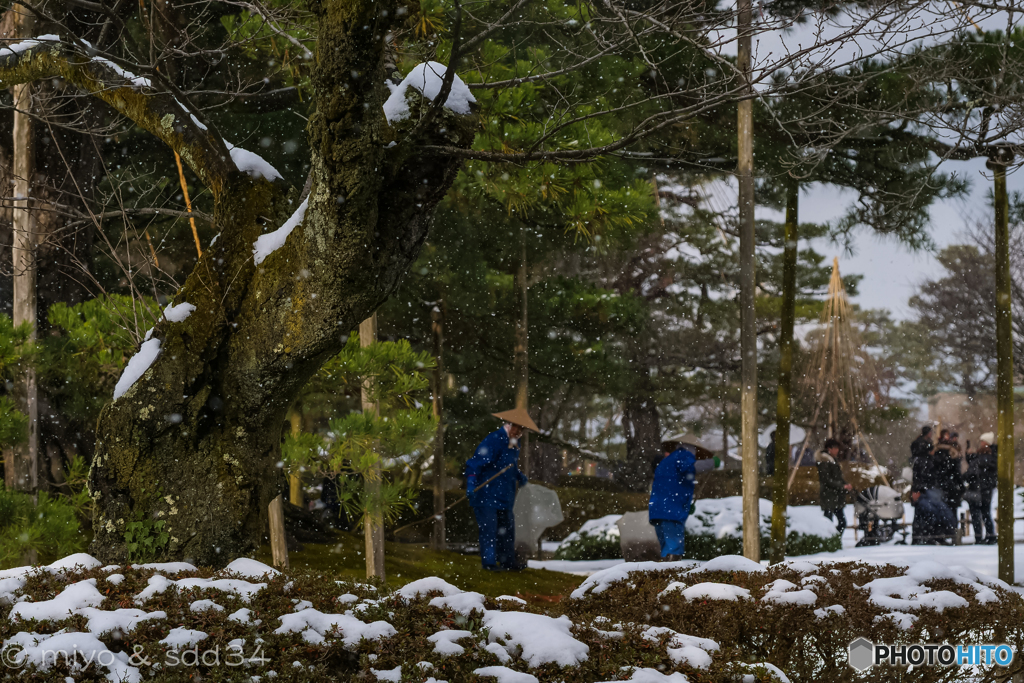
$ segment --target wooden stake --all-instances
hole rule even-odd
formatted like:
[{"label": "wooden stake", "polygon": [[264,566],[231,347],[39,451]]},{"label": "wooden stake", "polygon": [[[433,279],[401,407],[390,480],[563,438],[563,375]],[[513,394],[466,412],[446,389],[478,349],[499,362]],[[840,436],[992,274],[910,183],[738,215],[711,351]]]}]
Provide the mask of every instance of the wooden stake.
[{"label": "wooden stake", "polygon": [[283,498],[280,494],[268,505],[271,547],[274,567],[289,568],[288,554],[285,536],[283,509]]},{"label": "wooden stake", "polygon": [[[369,508],[364,515],[365,556],[367,578],[376,577],[383,581],[385,577],[384,550],[384,529],[382,512],[377,508],[380,504],[380,490],[383,473],[378,459],[365,483],[366,500],[370,503]],[[360,324],[360,339],[361,347],[368,347],[377,341],[377,325],[376,312]],[[379,405],[372,400],[372,386],[364,385],[362,392],[362,406],[363,412],[379,413]]]}]

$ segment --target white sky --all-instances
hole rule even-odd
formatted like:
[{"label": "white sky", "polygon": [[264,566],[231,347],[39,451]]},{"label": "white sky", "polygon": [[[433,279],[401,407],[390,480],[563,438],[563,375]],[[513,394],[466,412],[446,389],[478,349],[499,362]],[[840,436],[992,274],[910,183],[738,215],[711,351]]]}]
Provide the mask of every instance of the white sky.
[{"label": "white sky", "polygon": [[[816,250],[830,257],[836,255],[840,256],[840,272],[865,275],[859,286],[859,295],[853,300],[865,308],[889,309],[895,317],[902,319],[912,315],[907,303],[919,283],[941,271],[934,259],[934,252],[925,251],[914,253],[890,239],[883,239],[866,230],[860,230],[856,235],[853,256],[845,255],[839,246],[831,244],[828,240],[817,240],[812,244]],[[966,234],[968,227],[983,222],[990,224],[993,218],[986,196],[992,185],[990,176],[986,171],[984,158],[967,162],[951,162],[943,165],[946,172],[961,175],[970,181],[969,195],[962,199],[941,201],[932,206],[930,233],[937,249],[949,245],[968,241]],[[801,194],[800,221],[821,222],[840,216],[850,202],[853,195],[827,186],[816,186]],[[1024,191],[1024,171],[1008,175],[1008,191]]]}]

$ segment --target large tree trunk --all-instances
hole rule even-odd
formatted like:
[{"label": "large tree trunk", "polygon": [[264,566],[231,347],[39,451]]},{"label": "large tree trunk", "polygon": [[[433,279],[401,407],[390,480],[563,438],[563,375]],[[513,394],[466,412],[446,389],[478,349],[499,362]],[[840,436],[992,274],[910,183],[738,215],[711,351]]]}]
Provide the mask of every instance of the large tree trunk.
[{"label": "large tree trunk", "polygon": [[[401,133],[415,126],[419,108],[398,128],[398,145],[388,146],[397,135],[382,116],[385,97],[385,36],[397,13],[395,0],[331,0],[315,5],[320,45],[313,77],[318,106],[308,128],[312,152],[312,184],[304,219],[282,246],[257,267],[253,261],[253,244],[264,231],[282,224],[300,203],[297,194],[234,170],[216,152],[220,142],[184,122],[180,131],[162,126],[173,103],[168,98],[135,115],[144,127],[176,147],[213,193],[220,240],[205,252],[173,303],[192,303],[197,309],[183,322],[160,321],[152,335],[163,344],[155,364],[120,398],[107,405],[101,414],[90,486],[98,504],[92,552],[108,563],[125,561],[124,533],[128,522],[164,519],[169,539],[153,559],[186,559],[202,564],[221,565],[256,548],[266,521],[265,510],[274,494],[271,476],[279,456],[282,421],[296,394],[322,363],[341,349],[349,333],[391,294],[423,244],[434,209],[456,176],[458,162],[419,151],[419,145],[470,145],[473,138],[473,119],[444,111],[412,141]],[[127,95],[114,104],[125,109],[137,106]]]},{"label": "large tree trunk", "polygon": [[627,487],[634,490],[645,490],[652,480],[654,469],[661,456],[660,443],[660,422],[656,404],[652,392],[642,389],[627,398],[624,404],[622,421],[626,440],[626,466],[620,478]]}]

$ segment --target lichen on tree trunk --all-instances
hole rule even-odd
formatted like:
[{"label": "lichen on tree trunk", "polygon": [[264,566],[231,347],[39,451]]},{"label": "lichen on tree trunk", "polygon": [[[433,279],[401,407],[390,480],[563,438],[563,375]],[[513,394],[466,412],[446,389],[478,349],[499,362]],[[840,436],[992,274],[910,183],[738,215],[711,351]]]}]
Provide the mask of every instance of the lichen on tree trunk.
[{"label": "lichen on tree trunk", "polygon": [[333,0],[313,6],[319,20],[318,51],[313,81],[318,103],[308,128],[312,151],[312,182],[305,219],[282,246],[258,266],[252,260],[252,245],[262,233],[278,228],[299,204],[297,191],[231,171],[212,190],[216,202],[215,221],[222,235],[214,248],[208,248],[174,300],[197,306],[185,322],[160,321],[153,333],[163,344],[156,362],[122,397],[106,406],[101,414],[90,486],[97,505],[92,552],[108,563],[126,561],[125,530],[134,521],[156,534],[156,522],[163,519],[168,538],[151,559],[180,559],[218,566],[256,549],[265,525],[267,504],[277,493],[280,438],[286,413],[298,391],[326,359],[340,350],[351,331],[389,296],[415,257],[426,236],[433,211],[457,174],[459,162],[418,152],[421,144],[467,146],[472,142],[474,120],[445,110],[418,140],[407,139],[419,112],[431,104],[410,93],[413,117],[396,131],[385,119],[381,107],[386,96],[384,38],[397,8],[396,2]]}]

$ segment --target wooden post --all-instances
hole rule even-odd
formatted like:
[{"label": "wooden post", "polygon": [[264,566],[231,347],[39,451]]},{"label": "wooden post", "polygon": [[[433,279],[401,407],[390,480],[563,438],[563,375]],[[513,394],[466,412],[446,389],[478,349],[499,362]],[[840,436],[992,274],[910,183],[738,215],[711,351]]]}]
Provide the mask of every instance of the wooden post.
[{"label": "wooden post", "polygon": [[286,569],[289,567],[288,554],[285,536],[282,495],[278,494],[272,501],[268,507],[270,531],[270,539],[274,567],[282,567]]},{"label": "wooden post", "polygon": [[[31,84],[13,86],[13,168],[14,178],[12,207],[13,211],[13,322],[15,326],[28,322],[32,327],[28,343],[34,342],[36,337],[37,307],[36,281],[37,277],[36,250],[37,245],[36,220],[31,205],[31,183],[35,170],[33,124],[29,113],[31,109]],[[8,487],[19,491],[34,492],[38,489],[38,389],[34,369],[26,364],[16,383],[14,393],[20,409],[28,417],[28,433],[26,442],[15,445],[5,459],[5,482]],[[35,16],[17,4],[13,9],[16,25],[15,34],[23,39],[35,35]]]},{"label": "wooden post", "polygon": [[751,83],[752,0],[738,0],[738,30],[737,65],[744,99],[738,103],[738,163],[737,167],[740,246],[741,368],[741,439],[743,522],[743,556],[760,562],[760,527],[756,396],[757,390],[757,361],[755,307],[756,266],[755,261],[753,150],[753,94]]},{"label": "wooden post", "polygon": [[[526,226],[521,226],[521,245],[520,261],[514,279],[519,315],[516,321],[514,351],[514,369],[516,381],[516,389],[515,404],[516,408],[528,409],[528,312],[527,303],[528,287],[526,241]],[[529,444],[529,430],[524,430],[519,439],[520,449],[520,469],[528,478],[531,474],[531,464]]]},{"label": "wooden post", "polygon": [[[365,483],[365,498],[369,504],[364,517],[365,557],[367,578],[376,577],[383,581],[385,577],[384,554],[384,537],[383,514],[379,508],[381,503],[380,498],[382,470],[378,459],[371,474]],[[377,341],[377,320],[375,313],[360,324],[360,343],[364,349]],[[362,391],[362,408],[364,412],[379,413],[379,406],[372,398],[371,386],[364,384]]]},{"label": "wooden post", "polygon": [[1001,523],[998,535],[998,574],[1000,579],[1010,584],[1015,584],[1014,547],[1014,416],[1013,393],[1013,354],[1010,259],[1010,245],[1008,225],[1008,197],[1006,183],[1006,166],[1013,161],[1013,152],[1006,148],[1001,148],[996,155],[989,159],[987,165],[994,175],[996,323],[998,442],[998,517]]},{"label": "wooden post", "polygon": [[[301,480],[298,474],[293,472],[288,474],[289,486],[289,499],[291,504],[301,507],[305,506],[304,498],[301,484]],[[296,437],[301,433],[302,417],[296,409],[289,412],[289,419],[292,437]]]},{"label": "wooden post", "polygon": [[796,275],[798,244],[798,216],[799,182],[791,176],[788,180],[786,217],[784,233],[783,278],[779,342],[780,360],[778,379],[773,492],[773,505],[770,562],[774,564],[785,560],[786,536],[786,519],[788,504],[788,481],[791,423],[791,395],[793,356],[793,343],[795,319]]},{"label": "wooden post", "polygon": [[433,375],[433,414],[438,420],[434,443],[434,452],[433,469],[434,473],[433,492],[434,519],[431,540],[431,548],[440,552],[446,549],[445,522],[445,511],[446,471],[444,455],[444,443],[445,425],[443,412],[443,311],[439,304],[431,310],[433,349],[436,364]]}]

